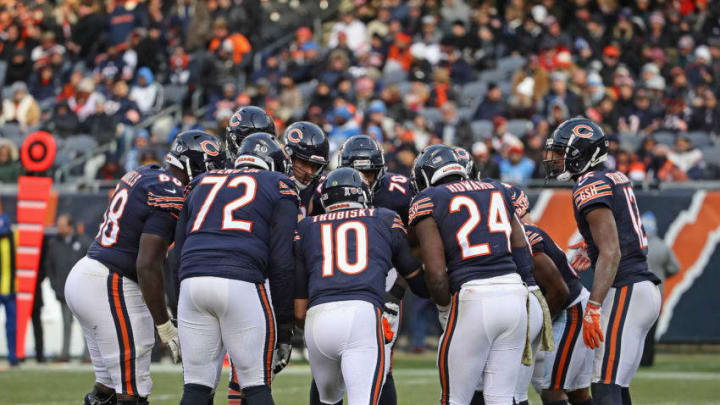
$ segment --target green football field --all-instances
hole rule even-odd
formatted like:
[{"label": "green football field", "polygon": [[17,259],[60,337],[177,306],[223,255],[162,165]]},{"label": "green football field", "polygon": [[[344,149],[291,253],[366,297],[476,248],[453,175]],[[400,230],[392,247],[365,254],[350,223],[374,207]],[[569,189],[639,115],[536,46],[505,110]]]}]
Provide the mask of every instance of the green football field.
[{"label": "green football field", "polygon": [[[649,369],[642,369],[635,378],[631,387],[634,405],[709,404],[720,404],[720,354],[664,354],[658,356],[656,365]],[[0,365],[0,405],[81,405],[83,396],[91,386],[93,379],[90,365],[74,363],[59,365],[43,365],[27,364],[18,369],[9,370]],[[395,378],[400,405],[437,404],[439,399],[439,383],[433,357],[429,355],[418,356],[398,355],[395,362]],[[311,378],[307,364],[293,364],[277,377],[273,384],[273,394],[277,405],[307,404],[308,389]],[[182,379],[180,367],[162,363],[151,368],[154,384],[151,403],[156,405],[179,404],[182,388]],[[215,404],[227,403],[223,397],[228,373],[224,373],[222,386],[215,400]],[[538,396],[531,392],[531,403],[539,404]]]}]

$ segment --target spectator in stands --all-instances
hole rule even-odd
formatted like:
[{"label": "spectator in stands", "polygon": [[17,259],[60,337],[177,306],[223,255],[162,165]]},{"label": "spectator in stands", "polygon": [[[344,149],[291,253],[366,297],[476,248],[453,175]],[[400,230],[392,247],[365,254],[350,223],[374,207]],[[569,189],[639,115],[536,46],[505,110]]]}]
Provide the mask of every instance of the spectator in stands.
[{"label": "spectator in stands", "polygon": [[687,78],[690,84],[697,86],[702,84],[711,85],[713,81],[712,59],[709,47],[702,45],[696,48],[694,53],[695,61],[687,66]]},{"label": "spectator in stands", "polygon": [[95,111],[87,117],[85,121],[81,125],[81,131],[88,134],[97,141],[98,145],[102,145],[112,141],[115,139],[117,123],[116,118],[112,115],[107,114],[105,110],[105,97],[99,97],[95,106]]},{"label": "spectator in stands", "polygon": [[695,131],[704,131],[708,133],[716,134],[720,133],[720,110],[718,107],[717,98],[713,91],[708,88],[703,88],[695,97],[693,101],[693,107],[691,121],[688,129]]},{"label": "spectator in stands", "polygon": [[496,83],[489,83],[487,93],[484,99],[478,106],[473,116],[473,120],[490,120],[497,116],[504,116],[506,113],[506,107],[501,90]]},{"label": "spectator in stands", "polygon": [[20,163],[18,160],[18,152],[17,147],[12,140],[5,138],[0,138],[0,183],[8,183],[12,184],[17,183],[17,180],[20,174]]},{"label": "spectator in stands", "polygon": [[328,135],[330,143],[330,150],[331,154],[338,150],[338,149],[347,138],[361,133],[360,127],[355,119],[353,114],[347,105],[343,105],[334,108],[331,115],[331,121],[334,125]]},{"label": "spectator in stands", "polygon": [[108,114],[113,115],[117,118],[119,123],[130,125],[134,125],[139,123],[142,117],[139,108],[136,103],[128,98],[128,84],[124,81],[121,80],[116,82],[113,88],[112,98],[106,102],[106,110]]},{"label": "spectator in stands", "polygon": [[231,33],[229,30],[227,20],[223,17],[217,17],[213,24],[213,31],[214,35],[209,44],[209,51],[218,53],[221,56],[227,54],[227,59],[235,65],[239,65],[243,60],[244,56],[252,50],[252,46],[246,37],[242,34],[237,32]]},{"label": "spectator in stands", "polygon": [[561,101],[563,105],[567,108],[570,117],[582,114],[584,110],[583,102],[579,96],[571,91],[567,87],[567,74],[560,72],[553,72],[550,77],[551,81],[551,89],[542,100],[545,107],[544,115],[548,116],[551,111],[550,109],[553,105],[553,100]]},{"label": "spectator in stands", "polygon": [[155,80],[153,73],[148,67],[142,67],[137,71],[136,84],[132,86],[129,95],[129,99],[135,102],[143,115],[149,115],[159,110],[163,103],[162,88]]},{"label": "spectator in stands", "polygon": [[448,101],[441,107],[442,121],[436,126],[435,135],[436,140],[447,145],[454,145],[459,146],[468,150],[471,148],[473,141],[473,132],[469,122],[459,117],[455,103]]},{"label": "spectator in stands", "polygon": [[25,82],[30,76],[32,72],[32,64],[26,53],[23,49],[16,49],[16,50],[9,52],[9,62],[5,79],[5,83]]},{"label": "spectator in stands", "polygon": [[3,100],[2,109],[2,115],[0,118],[0,125],[6,123],[14,122],[18,123],[24,132],[30,127],[37,125],[40,120],[40,109],[38,103],[28,92],[27,85],[23,82],[19,81],[13,83],[10,90],[11,98]]},{"label": "spectator in stands", "polygon": [[684,99],[673,97],[666,100],[667,109],[660,129],[673,132],[686,132],[688,129],[688,124],[691,119],[691,111],[685,104]]},{"label": "spectator in stands", "polygon": [[347,44],[351,51],[357,54],[361,51],[367,50],[368,46],[365,23],[355,18],[353,10],[354,6],[350,3],[343,2],[340,7],[340,21],[336,22],[332,27],[328,43],[328,47],[332,49],[337,47],[339,42],[338,38],[343,32],[347,39]]},{"label": "spectator in stands", "polygon": [[509,146],[519,143],[519,138],[515,134],[511,134],[508,130],[507,119],[501,116],[495,116],[492,121],[493,123],[493,131],[491,141],[491,145],[494,153],[499,155],[506,156],[507,149]]},{"label": "spectator in stands", "polygon": [[495,159],[491,158],[488,148],[485,142],[476,142],[472,145],[471,152],[476,166],[482,178],[487,178],[500,179],[500,172],[499,165]]},{"label": "spectator in stands", "polygon": [[427,103],[431,106],[440,108],[448,101],[457,102],[457,95],[451,86],[449,70],[444,68],[437,68],[433,76],[433,82],[430,95],[430,98]]},{"label": "spectator in stands", "polygon": [[382,100],[374,100],[369,106],[366,112],[366,116],[364,124],[363,133],[373,137],[379,142],[382,143],[390,139],[390,134],[394,129],[395,123],[393,119],[387,116],[387,108]]},{"label": "spectator in stands", "polygon": [[[18,366],[18,361],[16,353],[16,326],[17,320],[15,288],[15,244],[9,216],[0,212],[0,279],[10,281],[6,283],[0,283],[0,305],[4,306],[5,314],[5,330],[7,345],[8,361],[11,367]],[[0,160],[2,157],[2,146],[0,146]]]},{"label": "spectator in stands", "polygon": [[48,131],[57,136],[63,138],[78,134],[79,126],[80,128],[78,117],[69,107],[67,103],[63,101],[57,104],[55,107],[51,118],[47,125]]},{"label": "spectator in stands", "polygon": [[[673,276],[679,271],[680,265],[671,247],[658,234],[657,223],[656,218],[652,211],[647,211],[642,214],[642,219],[643,227],[646,233],[648,249],[648,266],[650,271],[663,283],[667,277]],[[655,345],[655,336],[656,324],[654,324],[647,335],[641,360],[640,365],[646,367],[654,365]],[[662,285],[659,291],[663,292]]]},{"label": "spectator in stands", "polygon": [[202,129],[198,122],[198,119],[190,108],[187,108],[183,110],[181,121],[177,125],[172,128],[168,134],[167,144],[170,145],[178,134],[185,131],[192,130]]},{"label": "spectator in stands", "polygon": [[535,163],[530,159],[524,156],[524,148],[521,142],[518,142],[507,147],[507,158],[501,158],[499,163],[500,177],[502,181],[524,186],[532,176],[535,169]]},{"label": "spectator in stands", "polygon": [[703,154],[701,150],[694,147],[688,138],[684,135],[680,135],[676,137],[674,147],[667,155],[668,160],[680,170],[686,174],[690,180],[699,180],[703,178],[704,174],[703,170],[704,168]]},{"label": "spectator in stands", "polygon": [[59,85],[59,78],[54,76],[51,66],[46,64],[38,69],[31,77],[29,81],[30,94],[37,100],[39,104],[45,104],[52,103],[56,96],[56,92]]},{"label": "spectator in stands", "polygon": [[413,59],[410,49],[412,38],[408,35],[402,32],[395,33],[393,44],[389,46],[387,57],[387,61],[385,65],[385,71],[396,70],[401,69],[408,72],[410,69]]},{"label": "spectator in stands", "polygon": [[90,238],[83,234],[76,233],[75,222],[70,214],[65,213],[58,216],[56,224],[57,230],[57,235],[49,241],[45,257],[44,265],[56,298],[60,303],[63,321],[63,332],[62,349],[58,361],[63,362],[69,361],[70,340],[73,320],[73,316],[65,301],[64,291],[66,280],[75,263],[84,256],[91,242]]},{"label": "spectator in stands", "polygon": [[333,99],[332,101],[331,91],[330,87],[327,82],[320,81],[317,85],[311,97],[309,104],[309,109],[313,107],[317,107],[324,113],[329,112],[332,107]]},{"label": "spectator in stands", "polygon": [[[68,98],[68,103],[70,107],[77,115],[80,122],[84,122],[84,120],[96,110],[96,105],[99,101],[104,100],[99,92],[95,91],[95,81],[91,78],[87,77],[82,79],[78,84],[75,93]],[[111,109],[109,113],[114,114],[115,110]]]},{"label": "spectator in stands", "polygon": [[290,75],[285,75],[280,78],[280,92],[277,100],[280,102],[280,108],[278,112],[278,117],[284,121],[286,121],[292,117],[299,118],[302,116],[303,98],[301,92],[296,86],[294,81]]}]

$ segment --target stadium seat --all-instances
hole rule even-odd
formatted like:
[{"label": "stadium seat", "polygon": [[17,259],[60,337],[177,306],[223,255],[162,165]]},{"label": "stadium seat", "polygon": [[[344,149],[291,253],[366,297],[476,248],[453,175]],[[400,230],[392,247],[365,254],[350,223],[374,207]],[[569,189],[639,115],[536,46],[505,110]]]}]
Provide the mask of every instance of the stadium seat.
[{"label": "stadium seat", "polygon": [[408,81],[402,81],[404,82],[397,83],[398,91],[399,91],[401,95],[407,94],[409,92],[412,85],[412,82]]},{"label": "stadium seat", "polygon": [[170,84],[163,87],[164,97],[164,104],[167,106],[179,104],[181,105],[187,93],[187,86],[181,85]]},{"label": "stadium seat", "polygon": [[504,72],[505,78],[510,79],[515,72],[526,64],[525,58],[518,56],[511,56],[502,58],[497,61],[497,70]]},{"label": "stadium seat", "polygon": [[0,63],[0,86],[3,86],[5,83],[8,65],[7,61],[1,60]]},{"label": "stadium seat", "polygon": [[710,134],[702,131],[695,131],[693,132],[689,132],[687,135],[693,145],[699,148],[711,147],[713,144]]},{"label": "stadium seat", "polygon": [[638,134],[628,133],[621,133],[619,134],[621,146],[626,147],[634,151],[638,149],[642,143],[644,137]]},{"label": "stadium seat", "polygon": [[71,159],[85,154],[92,154],[98,145],[95,139],[88,135],[75,135],[67,138],[62,141],[61,148],[64,154],[71,158]]},{"label": "stadium seat", "polygon": [[523,137],[526,133],[532,129],[532,125],[531,121],[523,119],[512,119],[507,121],[507,130],[512,134],[518,137]]},{"label": "stadium seat", "polygon": [[711,164],[720,165],[720,145],[716,145],[716,146],[702,150],[703,156],[705,162]]},{"label": "stadium seat", "polygon": [[674,134],[670,132],[657,132],[652,135],[659,144],[660,144],[672,146],[674,143],[675,138],[675,134]]},{"label": "stadium seat", "polygon": [[458,115],[460,119],[469,120],[471,120],[475,110],[471,108],[467,107],[462,107],[458,109]]},{"label": "stadium seat", "polygon": [[492,82],[498,83],[506,79],[504,71],[498,69],[489,70],[483,71],[480,75],[480,80],[487,83]]},{"label": "stadium seat", "polygon": [[422,115],[426,118],[427,121],[434,124],[439,122],[442,121],[442,114],[440,110],[436,108],[427,108],[422,111]]},{"label": "stadium seat", "polygon": [[304,102],[307,103],[310,101],[311,97],[317,86],[318,82],[315,80],[311,80],[310,82],[302,83],[297,86],[302,96]]},{"label": "stadium seat", "polygon": [[20,146],[24,138],[25,134],[17,123],[6,123],[0,127],[0,137],[7,138],[11,140],[18,146]]},{"label": "stadium seat", "polygon": [[475,109],[482,99],[486,93],[487,89],[487,83],[482,81],[476,81],[468,84],[463,87],[460,94],[460,106]]},{"label": "stadium seat", "polygon": [[384,73],[383,80],[384,84],[395,84],[400,83],[407,80],[407,74],[404,70],[398,69],[390,69]]},{"label": "stadium seat", "polygon": [[473,132],[474,139],[477,141],[483,140],[491,136],[493,129],[493,125],[491,121],[487,120],[479,120],[475,121],[471,121],[471,125]]}]

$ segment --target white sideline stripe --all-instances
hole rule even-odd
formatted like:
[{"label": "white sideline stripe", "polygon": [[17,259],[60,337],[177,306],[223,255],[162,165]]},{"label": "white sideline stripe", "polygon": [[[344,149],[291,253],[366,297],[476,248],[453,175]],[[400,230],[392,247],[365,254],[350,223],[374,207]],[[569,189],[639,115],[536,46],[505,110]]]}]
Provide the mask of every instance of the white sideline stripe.
[{"label": "white sideline stripe", "polygon": [[26,246],[18,246],[17,249],[17,253],[22,254],[38,254],[40,253],[40,249],[36,247]]},{"label": "white sideline stripe", "polygon": [[17,225],[17,227],[19,231],[43,232],[43,225],[39,224],[32,224],[22,223]]},{"label": "white sideline stripe", "polygon": [[47,207],[47,203],[43,201],[24,200],[20,200],[17,204],[18,208],[44,209]]}]

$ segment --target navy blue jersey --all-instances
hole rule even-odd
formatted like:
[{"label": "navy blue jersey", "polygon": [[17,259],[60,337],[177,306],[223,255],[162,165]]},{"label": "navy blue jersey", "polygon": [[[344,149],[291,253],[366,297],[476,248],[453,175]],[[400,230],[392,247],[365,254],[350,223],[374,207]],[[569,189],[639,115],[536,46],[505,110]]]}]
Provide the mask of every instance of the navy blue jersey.
[{"label": "navy blue jersey", "polygon": [[184,189],[182,183],[166,170],[156,165],[146,165],[125,174],[117,185],[99,228],[98,234],[88,250],[87,256],[102,263],[112,271],[137,282],[136,266],[140,237],[142,233],[159,235],[170,241],[173,237],[177,218],[182,207]]},{"label": "navy blue jersey", "polygon": [[566,254],[550,237],[544,230],[534,225],[524,224],[526,234],[532,249],[533,255],[544,253],[551,259],[561,274],[569,290],[569,294],[565,303],[565,307],[568,307],[579,295],[583,288],[577,274],[568,262]]},{"label": "navy blue jersey", "polygon": [[585,218],[588,213],[597,208],[607,208],[611,210],[615,219],[621,252],[621,257],[613,286],[618,287],[640,281],[649,280],[658,283],[658,279],[648,270],[647,257],[647,237],[643,227],[630,180],[620,172],[612,170],[591,171],[579,178],[573,190],[573,204],[575,217],[579,231],[588,245],[588,254],[593,264],[597,261],[599,251],[592,237],[589,225]]},{"label": "navy blue jersey", "polygon": [[296,259],[296,298],[308,298],[310,306],[328,302],[352,300],[361,300],[369,302],[381,308],[384,301],[386,276],[390,268],[394,266],[402,276],[406,276],[420,268],[421,264],[411,255],[405,228],[400,217],[395,212],[382,208],[369,208],[367,209],[347,209],[305,218],[299,223],[295,241]]},{"label": "navy blue jersey", "polygon": [[191,184],[177,227],[176,247],[181,253],[178,276],[181,281],[189,277],[212,276],[245,281],[259,284],[270,278],[271,294],[279,323],[290,321],[292,316],[292,286],[294,278],[294,258],[292,242],[298,214],[298,194],[294,183],[282,173],[247,168],[210,171],[195,178]]},{"label": "navy blue jersey", "polygon": [[468,180],[427,188],[415,197],[409,212],[409,221],[412,226],[427,217],[433,217],[437,224],[443,241],[451,292],[457,292],[464,283],[472,280],[494,277],[514,272],[518,269],[512,257],[510,238],[512,230],[511,220],[514,210],[506,188],[499,183]]}]

